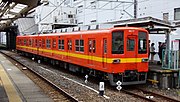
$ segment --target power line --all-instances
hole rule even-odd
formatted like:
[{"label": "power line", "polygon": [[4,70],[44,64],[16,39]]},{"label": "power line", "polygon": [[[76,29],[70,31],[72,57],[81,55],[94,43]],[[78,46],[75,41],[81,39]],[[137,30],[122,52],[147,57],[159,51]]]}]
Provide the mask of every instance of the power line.
[{"label": "power line", "polygon": [[[60,4],[49,13],[43,18],[38,22],[36,23],[39,23],[45,19],[46,18],[52,13],[66,1],[67,0],[63,0]],[[23,32],[28,30],[35,26],[37,24],[35,24],[30,27],[24,30]]]}]

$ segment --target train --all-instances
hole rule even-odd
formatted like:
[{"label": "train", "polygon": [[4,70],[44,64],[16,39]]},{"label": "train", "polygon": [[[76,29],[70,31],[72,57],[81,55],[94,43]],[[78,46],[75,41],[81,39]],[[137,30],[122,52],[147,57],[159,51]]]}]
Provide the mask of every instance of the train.
[{"label": "train", "polygon": [[82,31],[66,32],[59,32],[46,34],[28,35],[20,35],[16,37],[16,48],[17,52],[29,54],[41,59],[49,59],[53,63],[58,64],[68,70],[74,72],[78,73],[82,73],[94,76],[100,78],[100,79],[109,81],[110,85],[115,86],[117,81],[121,81],[123,85],[129,85],[142,84],[146,83],[148,68],[148,55],[149,47],[148,49],[149,41],[149,36],[148,31],[143,28],[131,27],[111,27],[113,28]]}]

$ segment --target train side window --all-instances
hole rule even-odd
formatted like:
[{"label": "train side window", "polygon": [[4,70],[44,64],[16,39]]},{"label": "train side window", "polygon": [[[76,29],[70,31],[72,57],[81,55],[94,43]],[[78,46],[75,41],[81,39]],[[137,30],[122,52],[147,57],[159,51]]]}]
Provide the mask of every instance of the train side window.
[{"label": "train side window", "polygon": [[51,43],[50,39],[47,39],[46,42],[46,47],[49,48],[51,47]]},{"label": "train side window", "polygon": [[64,50],[64,40],[58,40],[58,49]]},{"label": "train side window", "polygon": [[40,38],[39,41],[38,45],[39,43],[38,47],[42,48],[40,47],[42,47],[42,43],[41,45],[42,42]]},{"label": "train side window", "polygon": [[72,40],[68,40],[68,50],[72,50]]},{"label": "train side window", "polygon": [[127,42],[127,50],[130,51],[134,51],[135,47],[135,40],[133,39],[129,39],[128,37]]},{"label": "train side window", "polygon": [[75,40],[75,51],[79,51],[79,40]]},{"label": "train side window", "polygon": [[122,31],[114,31],[112,34],[112,54],[123,54],[124,52],[124,32]]},{"label": "train side window", "polygon": [[80,51],[83,52],[84,52],[84,40],[80,40]]},{"label": "train side window", "polygon": [[26,45],[27,41],[26,43],[26,39],[24,39],[24,45]]},{"label": "train side window", "polygon": [[141,54],[146,54],[147,52],[147,33],[145,32],[139,32],[138,35],[138,53]]},{"label": "train side window", "polygon": [[84,52],[84,40],[75,40],[75,47],[76,51]]}]

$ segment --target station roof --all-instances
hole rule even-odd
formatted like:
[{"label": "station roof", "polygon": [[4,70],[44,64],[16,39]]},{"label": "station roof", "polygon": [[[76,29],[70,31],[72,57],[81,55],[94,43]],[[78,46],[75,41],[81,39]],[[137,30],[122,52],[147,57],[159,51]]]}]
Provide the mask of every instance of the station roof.
[{"label": "station roof", "polygon": [[170,29],[175,30],[175,26],[172,26],[172,24],[170,22],[166,21],[151,17],[146,17],[142,18],[134,19],[122,20],[118,21],[108,22],[108,24],[112,24],[116,27],[122,27],[126,26],[133,27],[142,27],[147,29],[148,31],[149,29],[149,32],[153,31],[153,32],[155,31],[160,32],[158,31],[168,30]]},{"label": "station roof", "polygon": [[6,28],[7,27],[9,27],[11,23],[15,20],[19,18],[23,18],[27,16],[29,14],[33,12],[33,8],[38,7],[36,6],[40,5],[40,0],[0,0],[0,31]]}]

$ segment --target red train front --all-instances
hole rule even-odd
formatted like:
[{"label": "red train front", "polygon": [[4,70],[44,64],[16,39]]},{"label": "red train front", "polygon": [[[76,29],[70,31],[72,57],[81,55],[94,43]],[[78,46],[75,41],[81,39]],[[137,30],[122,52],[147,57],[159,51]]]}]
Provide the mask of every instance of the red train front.
[{"label": "red train front", "polygon": [[119,27],[115,28],[101,30],[97,30],[83,31],[67,33],[57,33],[51,34],[37,35],[17,36],[17,45],[16,47],[18,51],[22,53],[26,53],[30,55],[35,55],[39,58],[46,57],[53,62],[57,62],[62,66],[73,72],[89,74],[104,79],[108,79],[111,85],[117,85],[115,84],[117,81],[121,81],[123,85],[142,84],[146,82],[147,73],[148,69],[148,32],[142,28],[126,27]]}]

